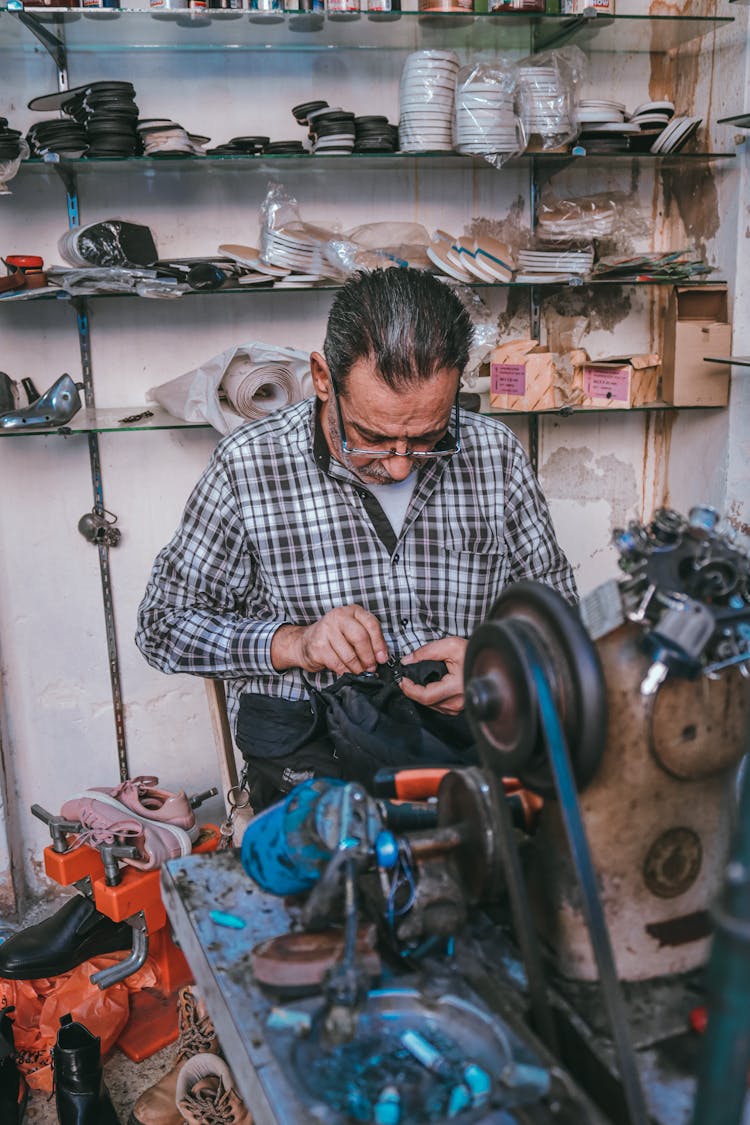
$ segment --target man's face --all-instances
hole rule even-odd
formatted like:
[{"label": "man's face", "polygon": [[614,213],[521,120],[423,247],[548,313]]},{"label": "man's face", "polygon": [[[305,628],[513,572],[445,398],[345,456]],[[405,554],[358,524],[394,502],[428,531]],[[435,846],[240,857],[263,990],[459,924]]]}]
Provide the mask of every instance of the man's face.
[{"label": "man's face", "polygon": [[[387,386],[377,373],[375,361],[365,359],[353,364],[339,398],[347,445],[358,449],[387,450],[391,448],[403,453],[408,449],[430,451],[444,436],[450,425],[459,376],[457,370],[443,369],[428,381],[396,391]],[[388,484],[404,480],[420,462],[407,457],[369,458],[365,455],[346,454],[342,447],[338,417],[326,368],[324,379],[317,377],[312,363],[316,389],[322,402],[321,419],[331,453],[340,462],[349,467],[363,483]]]}]

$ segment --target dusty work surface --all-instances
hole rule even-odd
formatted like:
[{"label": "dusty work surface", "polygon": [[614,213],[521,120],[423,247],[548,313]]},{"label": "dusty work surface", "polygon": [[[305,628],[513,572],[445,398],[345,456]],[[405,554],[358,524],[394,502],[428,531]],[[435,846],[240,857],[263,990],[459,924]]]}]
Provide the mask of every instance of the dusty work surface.
[{"label": "dusty work surface", "polygon": [[[316,1016],[323,1005],[320,997],[289,1002],[293,1010],[313,1015],[311,1038],[296,1041],[293,1031],[281,1032],[267,1026],[274,1000],[255,983],[251,968],[251,953],[256,944],[289,931],[290,915],[282,900],[265,894],[243,872],[237,853],[225,852],[170,861],[162,870],[163,899],[176,937],[190,965],[243,1098],[252,1113],[255,1125],[342,1125],[353,1118],[340,1106],[338,1088],[321,1093],[310,1079],[321,1060],[315,1056]],[[385,1003],[387,1020],[420,1019],[420,1003],[430,1007],[431,1033],[439,1037],[441,1006],[455,1002],[455,1010],[442,1026],[455,1041],[461,1041],[460,1026],[465,1014],[467,1025],[485,1020],[481,1040],[490,1041],[493,1023],[500,1023],[508,1057],[550,1068],[552,1061],[499,1003],[488,1009],[463,976],[455,958],[421,977],[388,968],[384,974],[382,987],[371,993],[366,1013]],[[507,1105],[524,1105],[516,1120],[539,1125],[601,1125],[603,1119],[567,1077],[548,1104],[534,1091],[503,1093]],[[508,1117],[488,1107],[464,1110],[460,1116],[467,1125],[494,1125]],[[337,1073],[340,1085],[359,1067],[356,1048],[347,1057],[348,1043],[334,1050],[343,1051]],[[372,1036],[368,1051],[388,1073],[387,1034]],[[236,929],[211,919],[212,910],[239,919]],[[469,1058],[483,1049],[467,1028]],[[500,1069],[488,1059],[483,1065],[496,1076]],[[429,1119],[442,1122],[446,1118],[438,1109]],[[412,1120],[405,1102],[403,1120]],[[357,1033],[368,1023],[363,1013]],[[556,1113],[548,1107],[557,1099]],[[503,975],[499,965],[494,976]]]}]

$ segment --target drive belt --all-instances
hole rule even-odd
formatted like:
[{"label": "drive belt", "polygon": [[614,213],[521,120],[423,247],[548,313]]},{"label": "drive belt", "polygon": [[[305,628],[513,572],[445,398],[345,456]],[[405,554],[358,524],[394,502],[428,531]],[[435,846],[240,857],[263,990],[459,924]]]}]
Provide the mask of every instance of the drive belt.
[{"label": "drive belt", "polygon": [[518,638],[526,653],[537,699],[539,719],[553,774],[563,822],[581,893],[583,910],[597,966],[600,985],[613,1036],[621,1082],[631,1125],[647,1125],[649,1119],[629,1030],[626,1011],[604,913],[597,887],[594,868],[577,797],[577,792],[562,728],[542,661],[530,634],[520,622],[516,622]]}]

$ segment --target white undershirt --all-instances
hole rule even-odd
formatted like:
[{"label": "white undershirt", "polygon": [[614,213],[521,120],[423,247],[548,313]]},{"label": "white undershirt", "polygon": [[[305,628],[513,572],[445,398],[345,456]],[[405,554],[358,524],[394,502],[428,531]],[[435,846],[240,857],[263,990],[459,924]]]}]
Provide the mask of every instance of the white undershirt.
[{"label": "white undershirt", "polygon": [[389,521],[396,535],[400,534],[404,519],[417,482],[417,473],[413,472],[402,481],[385,484],[378,484],[368,483],[368,489],[376,497]]}]

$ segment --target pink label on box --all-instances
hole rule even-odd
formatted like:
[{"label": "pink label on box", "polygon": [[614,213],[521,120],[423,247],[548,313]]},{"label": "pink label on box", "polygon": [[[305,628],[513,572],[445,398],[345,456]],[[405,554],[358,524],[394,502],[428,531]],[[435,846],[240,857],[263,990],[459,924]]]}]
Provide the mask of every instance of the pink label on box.
[{"label": "pink label on box", "polygon": [[523,396],[526,392],[525,364],[491,363],[490,367],[491,381],[491,394],[504,394],[516,396]]},{"label": "pink label on box", "polygon": [[584,368],[583,377],[583,389],[586,396],[592,398],[604,398],[628,403],[629,397],[629,367],[617,369],[589,366]]}]

